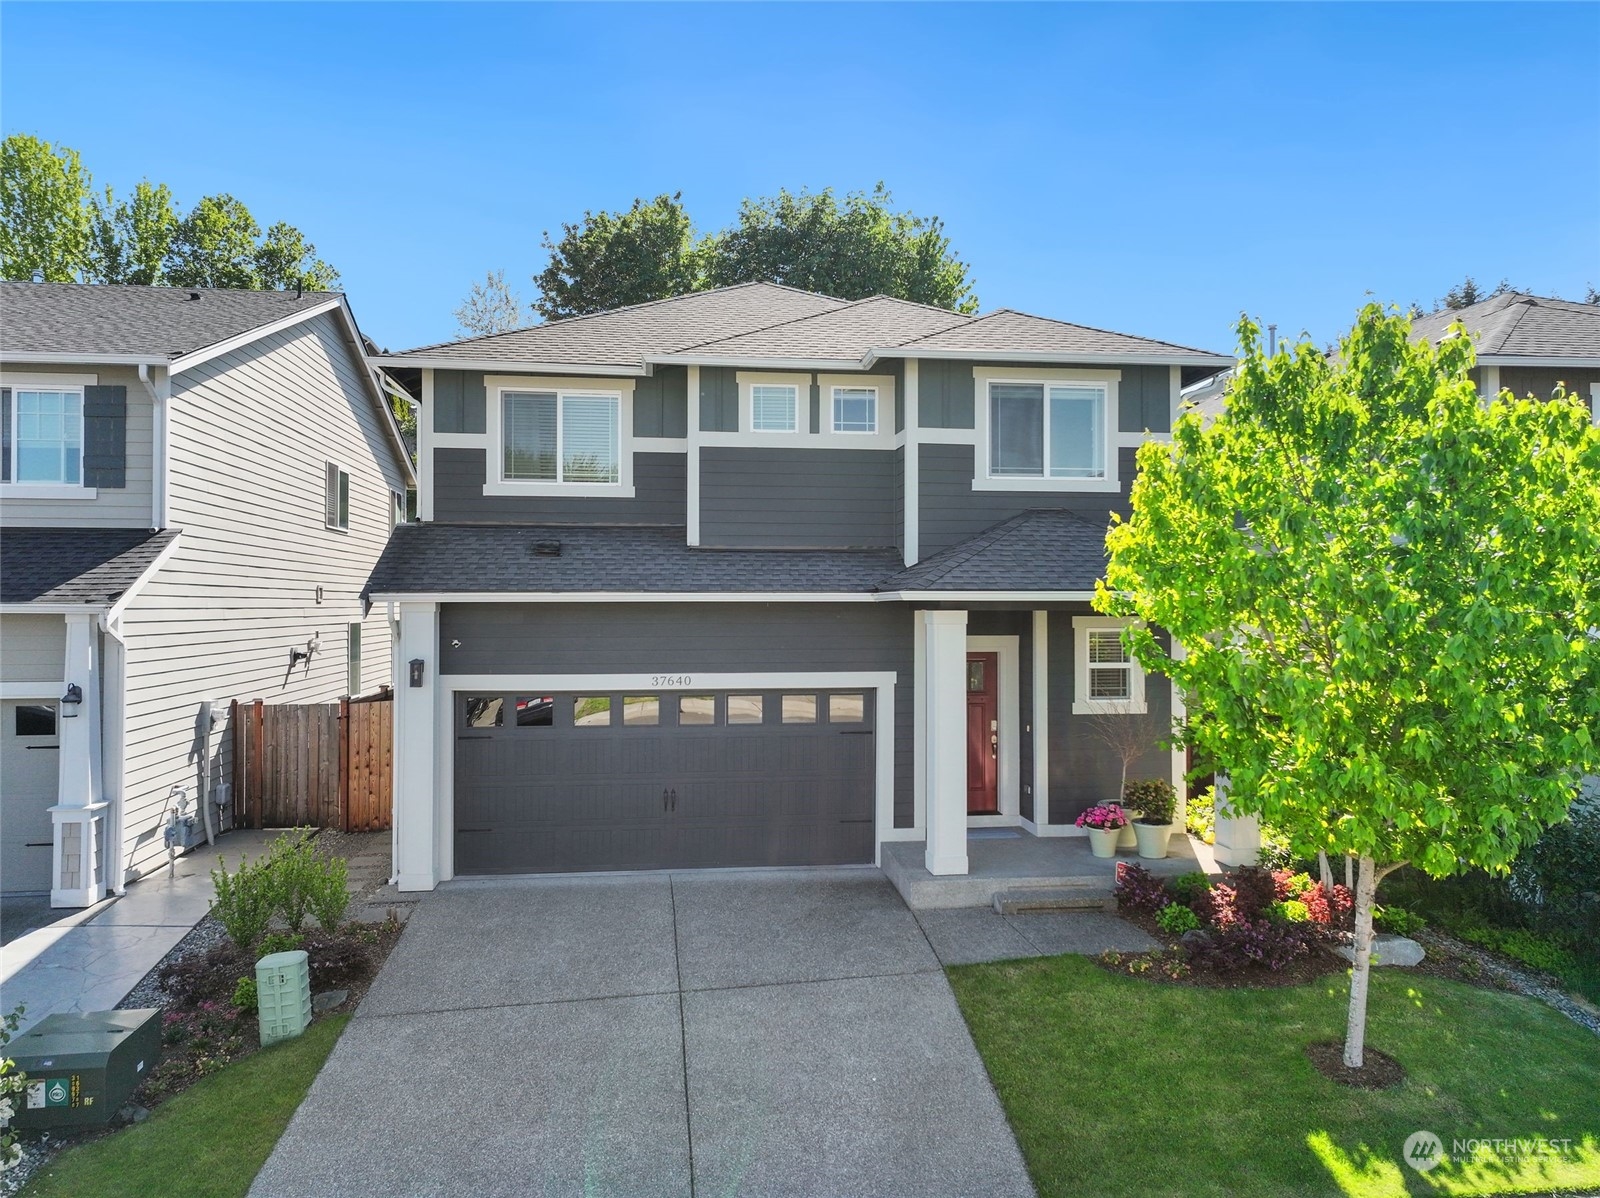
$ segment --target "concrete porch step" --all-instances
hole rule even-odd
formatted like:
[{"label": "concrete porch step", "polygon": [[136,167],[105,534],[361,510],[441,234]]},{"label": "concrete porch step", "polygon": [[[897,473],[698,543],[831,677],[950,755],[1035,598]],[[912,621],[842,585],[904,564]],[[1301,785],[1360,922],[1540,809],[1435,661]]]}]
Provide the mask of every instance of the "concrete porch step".
[{"label": "concrete porch step", "polygon": [[1115,898],[1110,890],[1080,886],[1063,886],[1040,889],[1022,889],[998,891],[993,896],[993,909],[1002,915],[1036,911],[1100,911],[1113,913],[1118,909]]}]

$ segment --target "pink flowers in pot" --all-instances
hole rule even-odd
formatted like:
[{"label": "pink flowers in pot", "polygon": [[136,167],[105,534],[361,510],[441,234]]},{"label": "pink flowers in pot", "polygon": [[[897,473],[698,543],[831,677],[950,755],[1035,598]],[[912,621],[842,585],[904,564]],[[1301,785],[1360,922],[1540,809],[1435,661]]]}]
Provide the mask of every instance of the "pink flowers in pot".
[{"label": "pink flowers in pot", "polygon": [[1110,803],[1090,807],[1079,815],[1075,822],[1078,827],[1108,831],[1120,829],[1128,825],[1128,818],[1122,807],[1116,803]]}]

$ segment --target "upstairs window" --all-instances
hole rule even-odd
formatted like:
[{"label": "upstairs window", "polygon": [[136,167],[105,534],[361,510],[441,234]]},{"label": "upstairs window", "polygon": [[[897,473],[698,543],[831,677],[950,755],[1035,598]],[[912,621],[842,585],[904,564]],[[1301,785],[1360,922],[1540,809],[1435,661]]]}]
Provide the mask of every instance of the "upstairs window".
[{"label": "upstairs window", "polygon": [[1107,435],[1107,390],[1102,384],[992,381],[989,385],[990,476],[1000,478],[1106,479]]},{"label": "upstairs window", "polygon": [[17,483],[80,486],[83,478],[83,394],[81,390],[20,389],[15,392],[10,440],[13,457],[10,480]]},{"label": "upstairs window", "polygon": [[508,391],[503,393],[503,476],[504,480],[586,484],[619,484],[620,397],[615,394],[590,394],[555,391]]},{"label": "upstairs window", "polygon": [[325,465],[325,525],[331,529],[348,530],[350,517],[350,475],[335,463],[328,461]]},{"label": "upstairs window", "polygon": [[877,432],[878,391],[876,387],[835,386],[831,390],[832,412],[832,428],[835,433],[873,434]]},{"label": "upstairs window", "polygon": [[798,417],[799,387],[787,384],[755,384],[750,387],[750,405],[751,413],[750,426],[753,431],[797,432]]}]

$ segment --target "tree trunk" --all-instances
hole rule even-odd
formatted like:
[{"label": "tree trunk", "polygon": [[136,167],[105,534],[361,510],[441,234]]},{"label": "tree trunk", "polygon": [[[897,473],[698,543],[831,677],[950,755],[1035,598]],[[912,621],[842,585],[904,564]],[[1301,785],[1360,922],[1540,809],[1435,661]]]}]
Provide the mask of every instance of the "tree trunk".
[{"label": "tree trunk", "polygon": [[1376,883],[1376,872],[1374,858],[1362,854],[1359,863],[1354,899],[1354,963],[1352,974],[1346,1039],[1342,1061],[1348,1068],[1361,1068],[1364,1064],[1364,1043],[1371,956],[1373,907]]},{"label": "tree trunk", "polygon": [[1333,877],[1330,862],[1325,850],[1318,850],[1319,880],[1325,892],[1331,897],[1333,884]]},{"label": "tree trunk", "polygon": [[1349,854],[1345,854],[1344,871],[1345,876],[1344,883],[1346,889],[1353,892],[1354,888],[1354,881],[1352,876],[1353,862],[1353,857]]}]

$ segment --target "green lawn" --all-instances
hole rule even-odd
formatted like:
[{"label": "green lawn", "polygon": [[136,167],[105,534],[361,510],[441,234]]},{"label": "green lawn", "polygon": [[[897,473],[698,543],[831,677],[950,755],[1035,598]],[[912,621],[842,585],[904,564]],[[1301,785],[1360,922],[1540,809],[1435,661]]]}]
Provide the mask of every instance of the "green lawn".
[{"label": "green lawn", "polygon": [[[1342,1039],[1347,988],[1344,975],[1302,987],[1228,990],[1162,985],[1109,974],[1084,958],[1070,956],[951,968],[950,980],[1023,1150],[1041,1197],[1102,1195],[1265,1196],[1546,1193],[1600,1187],[1600,1039],[1534,1000],[1430,978],[1374,971],[1367,1043],[1396,1057],[1410,1073],[1404,1085],[1383,1093],[1347,1089],[1318,1074],[1303,1052],[1309,1042]],[[1418,1129],[1438,1134],[1448,1154],[1456,1138],[1570,1138],[1572,1151],[1553,1157],[1479,1157],[1418,1174],[1400,1160],[1403,1142]]]},{"label": "green lawn", "polygon": [[346,1014],[321,1020],[295,1040],[266,1049],[201,1080],[154,1111],[148,1121],[63,1152],[30,1181],[22,1198],[129,1198],[136,1195],[160,1195],[164,1198],[242,1198],[289,1122],[349,1018]]}]

